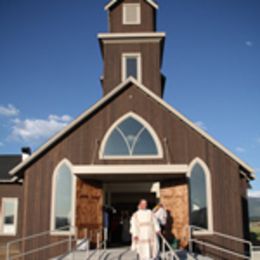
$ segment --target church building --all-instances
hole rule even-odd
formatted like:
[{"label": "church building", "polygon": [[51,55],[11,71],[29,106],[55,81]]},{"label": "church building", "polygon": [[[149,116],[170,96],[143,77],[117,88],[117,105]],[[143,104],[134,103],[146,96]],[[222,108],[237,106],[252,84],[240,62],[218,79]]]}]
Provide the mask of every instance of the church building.
[{"label": "church building", "polygon": [[[109,32],[97,34],[103,60],[103,73],[101,80],[103,95],[100,100],[31,154],[20,156],[0,156],[0,244],[16,239],[49,231],[47,236],[34,238],[32,242],[25,240],[19,245],[17,250],[22,251],[30,250],[62,240],[72,234],[84,238],[86,228],[89,232],[108,227],[108,246],[122,244],[122,217],[128,218],[136,209],[138,201],[143,198],[147,199],[151,209],[160,201],[168,213],[167,232],[184,248],[188,246],[189,225],[200,227],[193,232],[193,236],[200,240],[238,252],[243,253],[247,250],[244,245],[224,238],[217,237],[216,232],[242,239],[249,239],[249,226],[247,192],[251,180],[255,179],[254,170],[215,139],[192,122],[164,100],[165,77],[161,71],[166,33],[156,31],[156,17],[159,6],[155,0],[110,0],[104,8],[108,14]],[[67,245],[61,244],[25,258],[45,260],[63,253]],[[215,251],[204,246],[199,250],[214,254],[215,259],[237,259]],[[109,212],[109,223],[106,223],[105,212]]]}]

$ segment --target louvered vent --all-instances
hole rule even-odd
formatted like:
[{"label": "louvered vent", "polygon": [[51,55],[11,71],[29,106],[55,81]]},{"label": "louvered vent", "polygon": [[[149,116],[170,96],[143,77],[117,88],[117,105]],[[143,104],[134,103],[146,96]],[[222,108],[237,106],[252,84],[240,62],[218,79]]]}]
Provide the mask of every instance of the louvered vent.
[{"label": "louvered vent", "polygon": [[123,9],[123,24],[140,24],[141,20],[140,4],[124,4]]}]

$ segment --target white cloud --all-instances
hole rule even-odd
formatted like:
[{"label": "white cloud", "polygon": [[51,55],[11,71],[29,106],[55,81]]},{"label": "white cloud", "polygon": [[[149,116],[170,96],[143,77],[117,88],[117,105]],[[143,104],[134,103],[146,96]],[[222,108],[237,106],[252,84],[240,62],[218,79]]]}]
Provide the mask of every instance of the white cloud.
[{"label": "white cloud", "polygon": [[0,142],[0,147],[4,146],[4,143]]},{"label": "white cloud", "polygon": [[248,47],[253,47],[254,43],[254,42],[248,40],[248,41],[245,42],[245,45]]},{"label": "white cloud", "polygon": [[0,106],[0,115],[9,117],[13,117],[18,115],[19,114],[19,110],[14,106],[11,104],[6,105],[8,106]]},{"label": "white cloud", "polygon": [[247,151],[242,147],[236,147],[236,151],[240,153],[243,153]]},{"label": "white cloud", "polygon": [[196,121],[198,122],[195,122],[195,126],[196,125],[200,128],[206,131],[207,129],[207,127],[204,122],[200,121]]},{"label": "white cloud", "polygon": [[60,130],[64,127],[71,121],[71,117],[68,115],[59,116],[55,115],[49,115],[47,119],[27,119],[23,120],[17,119],[13,120],[14,124],[12,128],[12,132],[10,137],[15,140],[35,142],[36,141],[40,141],[45,139],[49,137]]},{"label": "white cloud", "polygon": [[260,144],[260,138],[259,136],[256,140],[257,143]]},{"label": "white cloud", "polygon": [[248,194],[249,197],[256,198],[260,197],[260,191],[249,191]]}]

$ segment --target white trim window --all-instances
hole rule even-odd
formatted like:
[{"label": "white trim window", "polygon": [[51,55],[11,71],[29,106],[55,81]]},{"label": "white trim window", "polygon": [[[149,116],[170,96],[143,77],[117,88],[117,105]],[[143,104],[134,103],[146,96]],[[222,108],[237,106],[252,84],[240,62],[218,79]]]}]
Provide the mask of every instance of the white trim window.
[{"label": "white trim window", "polygon": [[129,3],[127,4],[123,4],[123,17],[122,21],[124,25],[136,25],[141,24],[141,7],[139,3]]},{"label": "white trim window", "polygon": [[190,224],[197,227],[201,228],[201,230],[195,232],[198,234],[213,233],[213,215],[212,198],[211,175],[209,170],[206,164],[199,158],[195,158],[190,165],[188,174],[189,178],[190,188]]},{"label": "white trim window", "polygon": [[127,78],[132,77],[136,79],[141,83],[142,80],[142,76],[141,53],[123,53],[122,56],[122,81],[125,81]]},{"label": "white trim window", "polygon": [[61,235],[70,234],[74,232],[75,220],[75,192],[76,178],[73,173],[72,167],[69,161],[65,159],[58,164],[55,170],[53,175],[52,192],[52,199],[51,222],[51,229],[53,235]]},{"label": "white trim window", "polygon": [[1,227],[0,234],[4,236],[15,236],[17,232],[18,210],[18,198],[2,198],[1,209]]},{"label": "white trim window", "polygon": [[105,135],[101,144],[100,153],[100,159],[140,159],[163,158],[163,151],[160,140],[155,132],[151,126],[143,119],[139,116],[132,112],[125,115],[115,122],[110,128]]}]

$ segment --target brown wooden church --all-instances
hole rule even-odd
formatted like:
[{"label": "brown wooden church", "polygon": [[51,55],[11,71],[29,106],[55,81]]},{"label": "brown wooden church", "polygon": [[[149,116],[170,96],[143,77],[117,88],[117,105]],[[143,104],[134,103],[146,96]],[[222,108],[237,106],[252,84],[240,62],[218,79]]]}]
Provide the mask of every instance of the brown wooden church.
[{"label": "brown wooden church", "polygon": [[[22,251],[36,248],[63,239],[74,232],[77,227],[79,237],[83,237],[85,228],[95,230],[105,225],[104,210],[112,208],[108,225],[109,232],[109,244],[121,244],[120,219],[123,213],[127,218],[135,209],[139,199],[146,198],[152,208],[159,200],[169,212],[168,231],[179,241],[181,247],[187,246],[188,226],[193,225],[201,227],[193,235],[199,239],[223,246],[230,250],[245,251],[244,246],[216,236],[216,231],[242,239],[248,239],[249,231],[248,225],[247,192],[250,180],[254,179],[254,172],[252,168],[163,100],[165,79],[160,69],[162,61],[165,37],[165,33],[156,31],[156,13],[158,6],[154,0],[111,0],[104,8],[109,14],[109,32],[98,34],[104,65],[102,80],[103,96],[97,103],[86,111],[27,158],[1,156],[1,182],[0,186],[1,208],[1,227],[0,239],[1,243],[49,230],[48,236],[36,238],[31,242],[23,242],[18,249]],[[25,259],[45,259],[63,252],[65,245],[60,245]],[[219,255],[217,251],[214,259],[235,259],[235,257]]]}]

